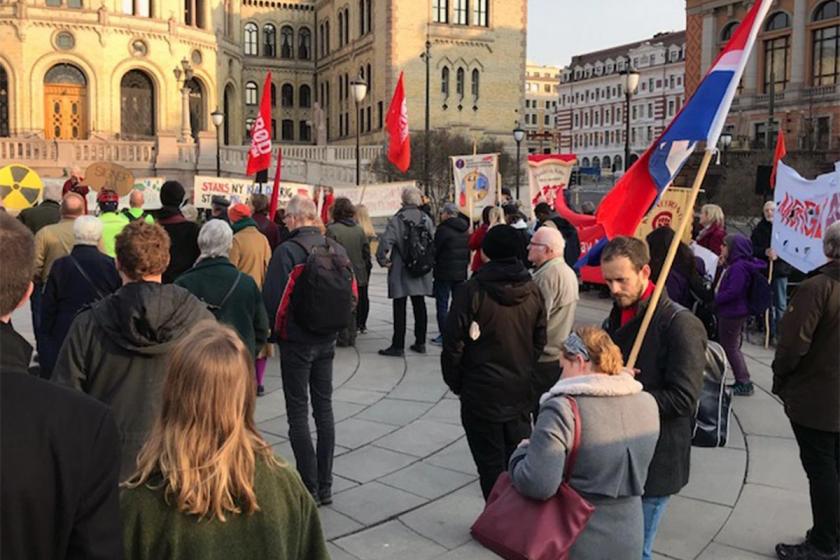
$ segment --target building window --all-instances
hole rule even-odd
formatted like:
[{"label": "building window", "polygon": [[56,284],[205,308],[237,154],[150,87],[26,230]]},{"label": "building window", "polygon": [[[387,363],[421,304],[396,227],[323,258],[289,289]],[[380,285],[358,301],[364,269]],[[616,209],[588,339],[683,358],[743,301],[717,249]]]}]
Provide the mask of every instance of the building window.
[{"label": "building window", "polygon": [[308,28],[304,27],[299,30],[298,38],[298,58],[302,60],[309,60],[311,55],[311,32]]},{"label": "building window", "polygon": [[480,73],[478,69],[474,69],[472,72],[471,91],[472,96],[476,101],[479,97],[480,87]]},{"label": "building window", "polygon": [[293,107],[294,103],[294,89],[291,84],[285,83],[281,88],[281,103],[282,107],[287,108]]},{"label": "building window", "polygon": [[380,101],[377,104],[377,115],[378,129],[382,129],[383,127],[383,103],[384,102]]},{"label": "building window", "polygon": [[359,0],[359,37],[366,35],[366,15],[365,8],[366,0]]},{"label": "building window", "polygon": [[203,0],[184,0],[184,24],[188,26],[192,26],[201,28],[205,28],[204,13],[204,5]]},{"label": "building window", "polygon": [[739,24],[738,20],[728,23],[724,26],[720,36],[720,41],[723,43],[728,42],[731,38],[732,34]]},{"label": "building window", "polygon": [[454,23],[460,25],[468,25],[468,0],[455,0]]},{"label": "building window", "polygon": [[350,39],[350,16],[349,9],[344,9],[344,33],[345,43],[349,43]]},{"label": "building window", "polygon": [[765,148],[767,145],[767,127],[766,123],[754,123],[754,144],[756,148]]},{"label": "building window", "polygon": [[474,14],[473,21],[474,25],[479,26],[488,27],[488,4],[487,0],[474,0]]},{"label": "building window", "polygon": [[146,73],[139,70],[131,70],[122,77],[121,84],[121,137],[126,139],[137,138],[148,138],[155,136],[155,120],[154,89],[153,82]]},{"label": "building window", "polygon": [[7,72],[3,66],[0,66],[0,137],[8,137],[10,134],[9,109],[9,85]]},{"label": "building window", "polygon": [[300,87],[299,92],[299,106],[303,108],[307,108],[311,107],[311,89],[309,85],[304,84]]},{"label": "building window", "polygon": [[280,57],[284,59],[289,59],[293,58],[294,51],[293,46],[293,36],[294,32],[291,26],[283,26],[281,29],[281,36]]},{"label": "building window", "polygon": [[294,121],[290,119],[283,119],[281,126],[281,139],[283,140],[294,141]]},{"label": "building window", "polygon": [[433,0],[432,10],[433,16],[433,21],[439,23],[448,23],[448,0]]},{"label": "building window", "polygon": [[263,56],[270,57],[276,57],[276,29],[274,25],[270,24],[266,24],[263,28]]},{"label": "building window", "polygon": [[249,106],[253,106],[257,104],[258,90],[257,84],[254,82],[247,82],[245,86],[245,104]]},{"label": "building window", "polygon": [[781,30],[790,27],[790,20],[788,15],[783,12],[777,12],[768,16],[767,22],[765,25],[765,30],[766,32]]},{"label": "building window", "polygon": [[309,123],[305,120],[299,122],[299,141],[303,142],[307,142],[311,141],[311,127]]},{"label": "building window", "polygon": [[326,20],[325,25],[325,29],[326,51],[327,56],[331,51],[331,41],[330,22]]},{"label": "building window", "polygon": [[244,51],[245,55],[254,56],[258,56],[258,28],[256,24],[250,22],[245,24],[244,29]]},{"label": "building window", "polygon": [[764,92],[769,93],[772,89],[776,92],[783,92],[788,80],[788,64],[790,45],[790,36],[786,35],[777,38],[764,41]]},{"label": "building window", "polygon": [[344,10],[340,10],[338,16],[339,40],[338,45],[340,49],[344,43]]},{"label": "building window", "polygon": [[825,116],[816,118],[816,128],[815,132],[816,136],[815,148],[819,150],[830,150],[830,117]]},{"label": "building window", "polygon": [[550,117],[549,115],[545,115],[544,118],[544,124],[547,128],[550,124]]},{"label": "building window", "polygon": [[[150,0],[122,0],[122,9],[125,14],[143,17],[151,17],[151,7]],[[65,6],[72,8],[81,8],[82,4],[81,0],[67,0]]]},{"label": "building window", "polygon": [[270,104],[272,108],[277,106],[277,104],[276,87],[274,83],[271,83],[270,88]]},{"label": "building window", "polygon": [[[812,52],[813,68],[812,85],[817,86],[835,85],[840,82],[840,22],[832,26],[815,29],[812,34],[813,47]],[[823,2],[817,9],[813,19],[817,22],[840,17],[840,2],[836,1]]]},{"label": "building window", "polygon": [[456,72],[456,94],[460,97],[458,98],[463,98],[465,91],[465,72],[463,68],[458,68]]},{"label": "building window", "polygon": [[320,57],[324,57],[326,55],[325,48],[325,26],[323,22],[318,26],[318,45],[319,53]]},{"label": "building window", "polygon": [[253,118],[247,118],[245,122],[245,128],[246,140],[250,140],[251,136],[251,132],[255,119]]},{"label": "building window", "polygon": [[271,126],[271,139],[276,142],[277,136],[277,124],[276,119],[272,118],[270,122]]}]

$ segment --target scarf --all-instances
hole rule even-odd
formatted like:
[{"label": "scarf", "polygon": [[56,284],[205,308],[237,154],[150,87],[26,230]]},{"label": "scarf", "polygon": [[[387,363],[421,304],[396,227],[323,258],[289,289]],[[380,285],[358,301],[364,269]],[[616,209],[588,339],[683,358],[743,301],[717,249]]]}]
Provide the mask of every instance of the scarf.
[{"label": "scarf", "polygon": [[231,225],[234,234],[248,227],[252,226],[258,229],[260,228],[252,217],[246,217],[239,220]]}]

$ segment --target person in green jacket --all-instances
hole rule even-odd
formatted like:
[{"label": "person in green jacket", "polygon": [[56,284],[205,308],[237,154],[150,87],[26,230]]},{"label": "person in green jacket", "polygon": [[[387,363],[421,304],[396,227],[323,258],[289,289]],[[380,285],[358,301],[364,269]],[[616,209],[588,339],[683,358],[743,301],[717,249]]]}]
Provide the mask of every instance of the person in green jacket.
[{"label": "person in green jacket", "polygon": [[145,219],[146,223],[153,224],[155,221],[151,213],[144,210],[145,201],[143,192],[135,189],[130,192],[129,199],[129,207],[122,210],[121,212],[129,221],[133,221],[141,219]]},{"label": "person in green jacket", "polygon": [[233,236],[233,232],[228,224],[220,220],[211,220],[204,225],[199,232],[198,243],[201,253],[195,265],[175,280],[175,285],[184,288],[205,303],[218,320],[233,327],[245,343],[251,354],[255,357],[267,341],[269,330],[269,323],[261,293],[254,279],[248,274],[239,271],[229,259]]},{"label": "person in green jacket", "polygon": [[117,212],[119,201],[119,196],[115,191],[103,188],[99,193],[97,200],[100,210],[99,218],[103,225],[102,244],[102,248],[103,252],[112,258],[116,256],[115,243],[116,238],[130,221],[125,216]]},{"label": "person in green jacket", "polygon": [[168,363],[163,390],[161,410],[151,434],[139,456],[135,473],[123,484],[120,502],[125,560],[223,559],[228,560],[270,558],[277,560],[329,560],[316,505],[293,468],[275,454],[255,428],[255,387],[253,359],[239,336],[232,329],[212,321],[199,322],[175,347]]}]

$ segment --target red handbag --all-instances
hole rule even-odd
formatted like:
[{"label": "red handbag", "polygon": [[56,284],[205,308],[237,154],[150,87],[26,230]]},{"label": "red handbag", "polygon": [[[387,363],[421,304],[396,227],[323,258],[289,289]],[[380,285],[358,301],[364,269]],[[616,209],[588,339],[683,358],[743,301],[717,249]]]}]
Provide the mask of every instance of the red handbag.
[{"label": "red handbag", "polygon": [[568,558],[569,551],[593,514],[595,508],[577,493],[569,484],[580,444],[581,430],[580,416],[576,402],[573,398],[567,397],[575,417],[574,440],[565,465],[563,480],[556,494],[545,502],[522,496],[513,485],[510,475],[506,472],[499,476],[491,492],[484,510],[471,528],[472,536],[485,547],[508,560],[564,560]]}]

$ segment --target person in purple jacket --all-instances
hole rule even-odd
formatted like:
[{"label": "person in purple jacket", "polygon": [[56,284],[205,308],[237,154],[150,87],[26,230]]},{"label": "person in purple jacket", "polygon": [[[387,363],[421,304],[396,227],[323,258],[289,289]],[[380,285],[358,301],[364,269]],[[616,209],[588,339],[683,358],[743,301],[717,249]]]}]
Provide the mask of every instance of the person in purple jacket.
[{"label": "person in purple jacket", "polygon": [[715,299],[718,317],[718,329],[720,342],[732,367],[736,382],[733,386],[734,395],[748,396],[753,394],[754,389],[746,363],[740,349],[743,324],[749,315],[749,292],[754,271],[760,271],[766,268],[767,264],[753,257],[752,243],[749,238],[740,234],[726,236],[721,255],[721,259],[725,266],[718,283]]}]

